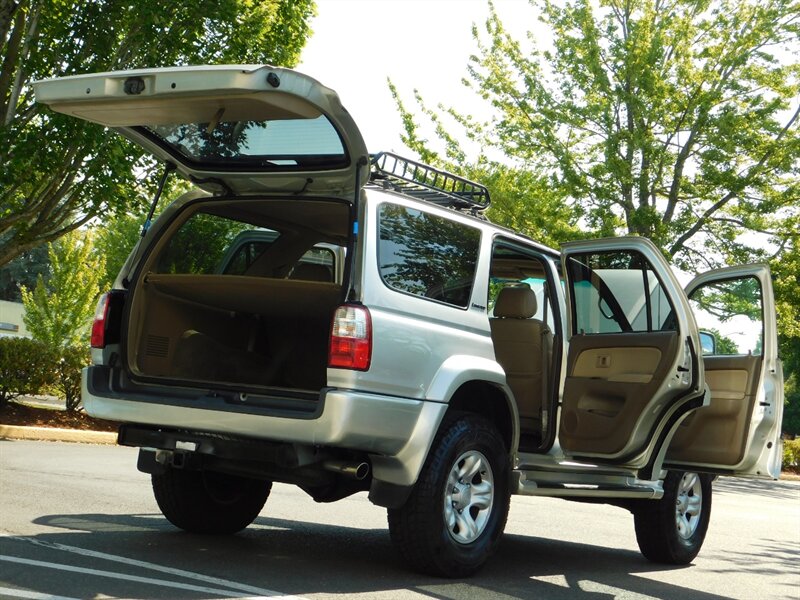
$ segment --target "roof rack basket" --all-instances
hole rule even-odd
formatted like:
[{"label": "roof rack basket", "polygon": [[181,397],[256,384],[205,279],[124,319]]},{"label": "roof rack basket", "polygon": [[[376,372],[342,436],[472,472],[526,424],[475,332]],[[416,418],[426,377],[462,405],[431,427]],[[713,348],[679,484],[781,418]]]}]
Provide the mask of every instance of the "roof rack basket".
[{"label": "roof rack basket", "polygon": [[371,181],[388,183],[398,191],[404,194],[436,204],[459,209],[465,209],[475,212],[483,211],[490,205],[489,190],[484,186],[453,174],[388,152],[382,152],[371,156]]}]

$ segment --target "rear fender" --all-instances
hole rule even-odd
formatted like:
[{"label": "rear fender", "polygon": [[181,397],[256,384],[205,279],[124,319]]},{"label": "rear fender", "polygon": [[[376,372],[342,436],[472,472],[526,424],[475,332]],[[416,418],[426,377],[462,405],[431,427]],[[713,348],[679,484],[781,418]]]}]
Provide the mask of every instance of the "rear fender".
[{"label": "rear fender", "polygon": [[401,506],[416,481],[423,466],[448,407],[448,402],[463,385],[477,380],[495,385],[503,392],[512,418],[512,438],[514,445],[518,439],[519,420],[512,394],[506,383],[505,373],[495,361],[466,355],[458,355],[448,358],[437,373],[427,393],[422,413],[413,432],[405,446],[394,456],[371,455],[373,482],[370,492],[370,501],[381,506],[396,507]]}]

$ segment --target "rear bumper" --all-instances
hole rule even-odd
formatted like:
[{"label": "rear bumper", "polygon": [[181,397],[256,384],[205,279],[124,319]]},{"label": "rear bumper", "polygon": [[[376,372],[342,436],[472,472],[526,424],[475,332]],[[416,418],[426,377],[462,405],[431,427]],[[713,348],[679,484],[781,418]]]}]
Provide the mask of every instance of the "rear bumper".
[{"label": "rear bumper", "polygon": [[88,414],[103,419],[191,431],[222,433],[273,441],[342,448],[365,452],[372,456],[374,478],[396,485],[410,485],[414,483],[446,409],[446,404],[331,388],[322,389],[315,410],[297,410],[297,416],[289,416],[293,410],[262,405],[246,405],[246,400],[235,404],[228,399],[198,392],[193,396],[177,393],[165,386],[162,394],[154,394],[152,385],[147,395],[124,386],[118,371],[101,365],[84,368],[82,380],[82,400]]}]

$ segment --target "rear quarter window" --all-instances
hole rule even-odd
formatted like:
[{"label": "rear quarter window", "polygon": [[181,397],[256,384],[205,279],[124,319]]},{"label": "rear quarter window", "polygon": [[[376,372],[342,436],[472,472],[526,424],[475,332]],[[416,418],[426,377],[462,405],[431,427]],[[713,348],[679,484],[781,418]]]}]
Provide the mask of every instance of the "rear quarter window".
[{"label": "rear quarter window", "polygon": [[270,243],[256,244],[244,244],[238,247],[235,256],[227,256],[238,237],[248,231],[269,231],[247,223],[202,212],[198,212],[188,219],[173,236],[159,257],[156,272],[175,274],[212,274],[220,272],[225,263],[231,268],[224,271],[228,274],[241,274],[257,255],[267,247]]},{"label": "rear quarter window", "polygon": [[379,229],[378,266],[383,281],[390,288],[413,295],[463,308],[468,307],[473,287],[481,234],[478,229],[435,215],[415,209],[384,203],[379,208]]}]

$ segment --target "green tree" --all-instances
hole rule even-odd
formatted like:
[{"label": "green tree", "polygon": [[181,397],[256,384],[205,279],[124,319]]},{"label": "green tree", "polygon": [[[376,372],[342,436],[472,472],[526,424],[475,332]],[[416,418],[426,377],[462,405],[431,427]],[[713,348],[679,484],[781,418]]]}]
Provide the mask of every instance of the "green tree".
[{"label": "green tree", "polygon": [[0,299],[15,302],[21,302],[21,285],[32,289],[35,285],[40,274],[46,280],[49,275],[49,263],[46,244],[26,251],[0,269]]},{"label": "green tree", "polygon": [[112,289],[113,283],[123,266],[128,256],[139,239],[142,227],[145,219],[145,215],[137,212],[112,215],[95,228],[95,241],[94,245],[97,256],[102,259],[103,267],[103,275],[100,282],[100,289],[104,291]]},{"label": "green tree", "polygon": [[737,345],[731,338],[724,336],[717,328],[702,329],[713,335],[715,339],[715,354],[720,355],[734,355],[741,354]]},{"label": "green tree", "polygon": [[124,213],[152,192],[153,182],[137,183],[135,172],[150,171],[154,165],[134,145],[94,124],[53,113],[34,102],[31,80],[90,72],[174,65],[228,63],[265,63],[294,66],[310,32],[308,21],[316,9],[313,0],[195,0],[172,3],[151,1],[3,0],[0,4],[0,165],[0,267],[24,252],[55,239],[105,213]]},{"label": "green tree", "polygon": [[91,235],[81,231],[75,231],[48,245],[48,252],[51,265],[51,276],[46,284],[40,275],[34,290],[22,289],[22,296],[25,312],[24,321],[34,340],[40,341],[52,349],[58,349],[87,343],[92,318],[99,291],[98,285],[103,274],[100,260],[93,252]]},{"label": "green tree", "polygon": [[[690,0],[604,0],[598,4],[585,0],[556,3],[536,1],[542,22],[553,32],[553,48],[528,50],[507,32],[492,5],[483,31],[473,28],[477,51],[470,59],[465,85],[486,100],[494,117],[485,123],[451,109],[444,109],[463,133],[458,137],[444,130],[442,115],[421,107],[432,120],[450,158],[463,157],[461,139],[478,143],[483,156],[498,152],[511,165],[538,174],[566,203],[577,205],[590,229],[602,233],[628,233],[651,237],[676,263],[689,270],[703,270],[727,259],[761,254],[739,240],[743,230],[778,235],[781,220],[800,213],[800,138],[798,134],[800,67],[790,52],[800,33],[800,4],[795,0],[723,0],[713,3]],[[425,144],[412,117],[403,114],[407,140],[414,150]]]},{"label": "green tree", "polygon": [[[584,210],[579,205],[564,202],[563,193],[559,186],[535,164],[524,165],[510,157],[500,160],[481,154],[474,160],[470,160],[460,141],[448,132],[441,116],[426,107],[420,95],[415,92],[415,98],[424,115],[433,123],[437,135],[444,144],[444,150],[439,153],[429,141],[421,136],[414,114],[406,108],[395,86],[390,80],[389,87],[402,119],[405,133],[401,135],[403,142],[420,156],[422,161],[462,175],[485,185],[490,190],[491,204],[486,214],[491,221],[527,234],[543,243],[555,246],[565,239],[577,239],[597,234],[587,231],[578,224]],[[461,116],[452,108],[446,112],[461,127],[468,142],[476,142],[485,129],[470,117]]]},{"label": "green tree", "polygon": [[[404,143],[422,155],[468,173],[499,161],[502,177],[528,174],[527,191],[504,198],[500,223],[509,224],[507,215],[545,215],[545,222],[521,218],[522,229],[542,240],[570,237],[577,224],[588,235],[636,234],[649,237],[681,268],[694,273],[729,263],[769,261],[774,273],[782,353],[787,365],[798,365],[795,340],[800,339],[800,260],[797,253],[800,224],[800,71],[797,50],[800,39],[800,3],[796,0],[635,0],[567,1],[532,0],[533,10],[553,36],[552,47],[538,47],[535,32],[522,43],[507,31],[492,4],[484,28],[472,28],[477,50],[469,60],[464,85],[484,99],[491,117],[484,121],[443,106],[430,110],[417,92],[418,115],[407,110],[395,93],[405,132]],[[573,210],[555,229],[549,224],[559,203]],[[421,131],[435,130],[435,142],[430,144]],[[478,148],[478,158],[470,158],[464,148]]]}]

